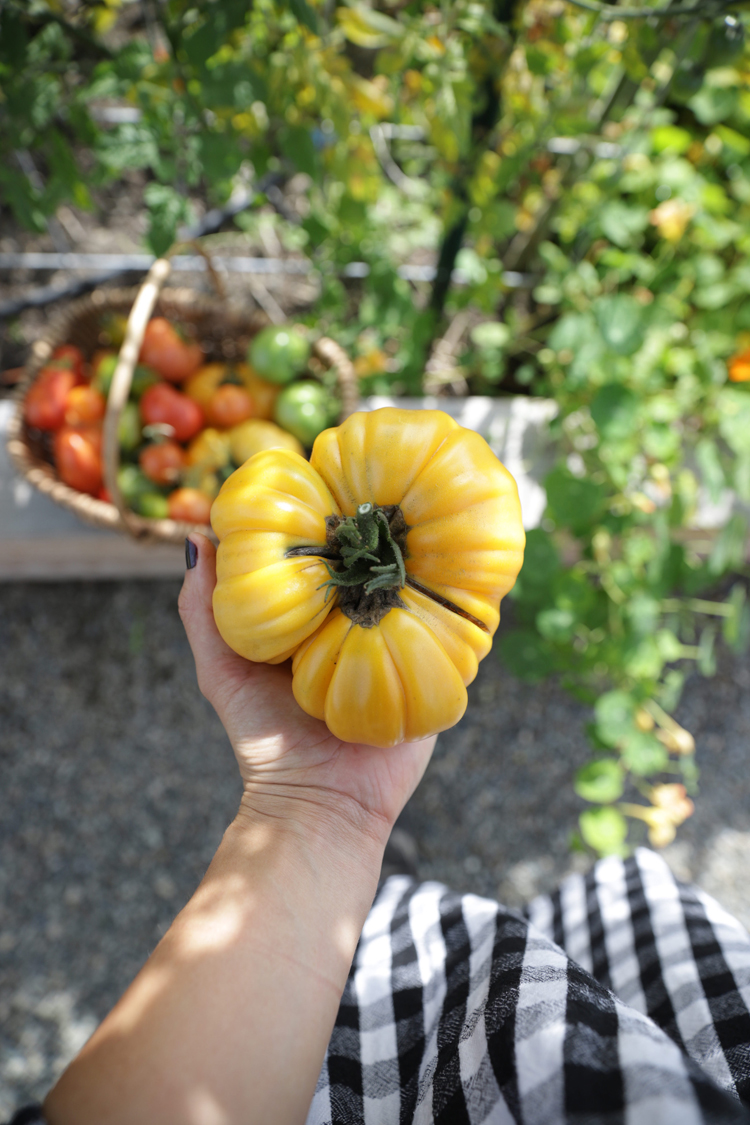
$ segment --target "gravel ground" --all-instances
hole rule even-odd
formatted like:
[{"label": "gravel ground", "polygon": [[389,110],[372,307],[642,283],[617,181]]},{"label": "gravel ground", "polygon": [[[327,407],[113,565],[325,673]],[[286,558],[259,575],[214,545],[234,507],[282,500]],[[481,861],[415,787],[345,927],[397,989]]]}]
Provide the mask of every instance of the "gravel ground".
[{"label": "gravel ground", "polygon": [[[41,1096],[132,978],[199,880],[238,802],[239,790],[231,750],[216,717],[197,691],[191,659],[176,611],[177,583],[156,582],[0,586],[0,756],[0,1118],[25,1099]],[[568,840],[580,807],[570,785],[571,772],[588,757],[582,729],[589,711],[553,685],[530,687],[511,679],[491,654],[481,667],[464,721],[441,737],[432,763],[404,818],[420,849],[420,875],[517,904],[588,860],[568,852]],[[696,813],[666,854],[679,875],[695,878],[750,926],[750,779],[746,750],[750,728],[750,664],[724,656],[715,679],[691,681],[678,717],[696,736],[703,775]]]}]

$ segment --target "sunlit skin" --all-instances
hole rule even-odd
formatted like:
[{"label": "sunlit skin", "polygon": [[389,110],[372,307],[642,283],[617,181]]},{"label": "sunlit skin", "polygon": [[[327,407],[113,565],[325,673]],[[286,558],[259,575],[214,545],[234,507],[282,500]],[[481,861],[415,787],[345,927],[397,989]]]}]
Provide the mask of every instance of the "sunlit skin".
[{"label": "sunlit skin", "polygon": [[436,739],[402,745],[391,751],[339,741],[322,722],[304,713],[292,697],[290,665],[254,664],[238,656],[220,639],[210,603],[216,579],[214,547],[197,533],[198,565],[187,573],[180,599],[180,611],[195,658],[199,688],[217,711],[235,751],[243,783],[241,805],[203,881],[126,993],[49,1095],[44,1106],[51,1125],[267,1125],[305,1122],[356,944],[376,890],[384,846],[394,822],[427,766]]}]

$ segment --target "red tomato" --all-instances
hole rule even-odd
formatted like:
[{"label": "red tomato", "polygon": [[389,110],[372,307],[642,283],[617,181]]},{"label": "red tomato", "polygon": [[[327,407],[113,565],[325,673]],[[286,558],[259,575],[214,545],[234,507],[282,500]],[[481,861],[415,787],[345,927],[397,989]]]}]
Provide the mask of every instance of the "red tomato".
[{"label": "red tomato", "polygon": [[161,317],[156,317],[149,321],[145,332],[140,354],[140,363],[147,365],[155,370],[164,378],[171,382],[178,383],[192,375],[203,363],[203,352],[198,343],[185,341],[167,319]]},{"label": "red tomato", "polygon": [[157,383],[146,390],[140,401],[140,411],[143,422],[148,425],[165,424],[172,427],[177,441],[186,443],[204,427],[204,415],[197,403],[167,383]]},{"label": "red tomato", "polygon": [[85,366],[85,358],[82,351],[74,345],[70,344],[64,344],[57,347],[53,353],[51,365],[58,366],[67,366],[81,377],[83,377]]},{"label": "red tomato", "polygon": [[139,456],[139,464],[144,474],[151,480],[158,484],[173,484],[179,480],[182,471],[186,464],[186,454],[182,447],[173,441],[167,440],[159,443],[147,446],[142,450]]},{"label": "red tomato", "polygon": [[104,484],[102,486],[97,494],[97,498],[108,503],[112,502],[111,496],[108,490]]},{"label": "red tomato", "polygon": [[63,482],[79,491],[98,496],[103,484],[103,474],[101,454],[102,432],[100,427],[73,427],[65,426],[57,432],[54,441],[54,458],[58,475]]},{"label": "red tomato", "polygon": [[72,388],[81,383],[81,378],[71,369],[65,368],[45,367],[27,392],[24,408],[24,416],[28,425],[46,431],[56,430],[64,423],[67,397]]},{"label": "red tomato", "polygon": [[72,388],[68,393],[65,406],[65,424],[73,426],[79,426],[97,423],[103,419],[106,409],[106,398],[100,391],[89,385],[84,384]]},{"label": "red tomato", "polygon": [[210,399],[206,411],[208,419],[211,424],[220,428],[229,428],[239,424],[254,415],[254,405],[252,397],[244,388],[234,384],[228,383],[218,387]]},{"label": "red tomato", "polygon": [[210,519],[211,500],[207,495],[194,488],[179,488],[171,493],[168,497],[169,515],[170,519],[194,523],[208,524]]}]

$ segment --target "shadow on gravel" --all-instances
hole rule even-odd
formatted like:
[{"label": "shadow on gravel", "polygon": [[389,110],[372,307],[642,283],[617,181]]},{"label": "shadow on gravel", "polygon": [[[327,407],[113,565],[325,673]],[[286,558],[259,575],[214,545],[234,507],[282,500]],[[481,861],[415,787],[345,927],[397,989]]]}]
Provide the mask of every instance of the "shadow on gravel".
[{"label": "shadow on gravel", "polygon": [[[197,690],[190,652],[177,614],[177,582],[0,586],[0,1049],[0,1117],[24,1100],[41,1096],[132,978],[201,877],[239,800],[240,789],[230,747],[217,719]],[[406,810],[404,822],[418,842],[420,875],[518,905],[588,859],[570,856],[567,843],[582,805],[572,792],[571,775],[589,756],[583,729],[589,711],[553,684],[527,686],[509,677],[492,653],[479,668],[466,717],[441,738],[426,777]],[[747,768],[750,727],[750,664],[723,656],[715,679],[690,681],[678,717],[696,736],[702,777],[696,813],[666,854],[679,876],[694,877],[750,926],[750,772]]]}]

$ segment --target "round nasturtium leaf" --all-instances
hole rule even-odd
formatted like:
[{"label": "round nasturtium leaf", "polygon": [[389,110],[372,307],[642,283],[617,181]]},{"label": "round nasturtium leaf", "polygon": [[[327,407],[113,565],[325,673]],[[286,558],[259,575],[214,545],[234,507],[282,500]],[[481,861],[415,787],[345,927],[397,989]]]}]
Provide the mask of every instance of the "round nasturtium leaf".
[{"label": "round nasturtium leaf", "polygon": [[621,765],[616,759],[608,758],[592,761],[577,771],[574,785],[576,793],[585,800],[605,804],[618,799],[623,793],[623,770]]},{"label": "round nasturtium leaf", "polygon": [[623,854],[625,850],[625,842],[627,835],[627,823],[624,816],[615,808],[608,806],[586,809],[581,815],[579,821],[582,836],[585,842],[601,855]]}]

